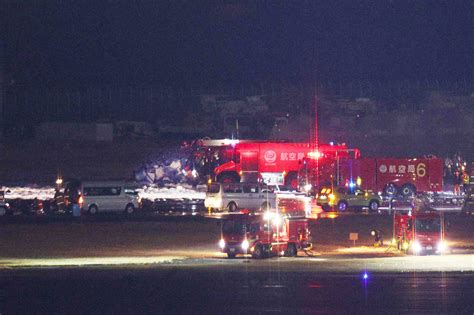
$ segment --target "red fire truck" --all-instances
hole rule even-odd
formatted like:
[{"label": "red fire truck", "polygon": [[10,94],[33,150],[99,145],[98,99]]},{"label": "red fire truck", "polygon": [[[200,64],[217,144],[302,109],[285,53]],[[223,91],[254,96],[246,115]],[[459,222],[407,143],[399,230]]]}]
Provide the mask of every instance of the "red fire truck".
[{"label": "red fire truck", "polygon": [[315,190],[324,185],[358,185],[362,188],[391,195],[401,194],[407,196],[416,192],[443,191],[443,159],[434,157],[410,158],[360,158],[360,151],[356,149],[350,149],[344,144],[340,145],[320,144],[317,151],[310,143],[301,143],[242,140],[199,140],[193,144],[189,160],[190,164],[188,168],[193,170],[202,178],[208,177],[220,182],[253,182],[262,181],[270,185],[284,185],[293,189],[302,188],[309,190],[312,186]]},{"label": "red fire truck", "polygon": [[349,158],[350,153],[354,159],[359,157],[359,151],[355,149],[348,149],[345,144],[340,145],[320,144],[317,151],[310,143],[299,143],[267,141],[237,140],[201,140],[195,143],[191,155],[189,168],[195,169],[200,177],[208,176],[219,182],[253,182],[262,181],[271,185],[285,185],[294,189],[298,188],[298,172],[305,161],[318,161],[321,171],[327,161],[334,161],[336,157]]},{"label": "red fire truck", "polygon": [[417,255],[420,254],[440,254],[448,252],[448,247],[445,241],[445,222],[443,213],[425,212],[415,212],[401,213],[396,213],[394,216],[394,241],[397,245],[397,248],[405,252],[410,252]]},{"label": "red fire truck", "polygon": [[254,258],[262,258],[274,255],[283,255],[292,257],[297,256],[298,250],[308,250],[312,247],[309,238],[308,220],[303,217],[297,217],[283,216],[273,212],[267,212],[264,214],[232,214],[228,215],[222,220],[221,237],[219,244],[222,252],[227,254],[228,258],[234,258],[240,254],[246,255],[249,254]]},{"label": "red fire truck", "polygon": [[438,192],[443,190],[443,178],[444,164],[443,159],[434,157],[424,157],[422,158],[363,158],[355,160],[347,160],[340,164],[339,169],[340,179],[341,183],[355,183],[363,189],[369,189],[378,192],[382,192],[387,195],[398,195],[409,196],[417,192]]}]

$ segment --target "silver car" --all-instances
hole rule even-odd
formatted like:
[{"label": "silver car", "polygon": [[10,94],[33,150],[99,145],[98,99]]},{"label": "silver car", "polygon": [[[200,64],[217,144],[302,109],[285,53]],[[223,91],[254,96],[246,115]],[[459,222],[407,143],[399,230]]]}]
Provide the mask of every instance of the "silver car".
[{"label": "silver car", "polygon": [[81,192],[83,200],[83,204],[82,209],[91,214],[95,214],[99,212],[124,212],[130,214],[134,212],[140,206],[140,200],[137,192],[134,186],[125,182],[116,181],[112,182],[105,181],[103,182],[82,182],[81,187]]},{"label": "silver car", "polygon": [[247,209],[255,211],[275,208],[276,204],[276,194],[270,189],[257,183],[213,183],[208,186],[205,201],[205,207],[221,211],[225,211],[234,212],[240,209]]}]

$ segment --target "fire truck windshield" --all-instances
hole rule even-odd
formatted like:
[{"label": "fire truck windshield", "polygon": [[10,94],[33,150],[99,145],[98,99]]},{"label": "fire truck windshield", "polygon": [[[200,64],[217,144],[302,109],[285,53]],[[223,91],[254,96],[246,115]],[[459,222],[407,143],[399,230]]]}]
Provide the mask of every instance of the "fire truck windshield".
[{"label": "fire truck windshield", "polygon": [[231,234],[244,235],[246,232],[255,233],[259,230],[260,226],[258,222],[255,222],[251,223],[243,221],[237,220],[224,220],[223,223],[222,230],[224,234]]},{"label": "fire truck windshield", "polygon": [[441,227],[440,219],[438,218],[420,218],[415,220],[415,228],[417,232],[435,232],[440,231]]},{"label": "fire truck windshield", "polygon": [[224,220],[222,229],[225,234],[236,234],[243,235],[248,230],[249,224],[245,222],[241,221],[229,220]]},{"label": "fire truck windshield", "polygon": [[201,175],[210,175],[215,167],[219,166],[230,161],[234,159],[234,153],[232,149],[226,148],[199,148],[193,151],[188,161],[188,166],[192,168],[197,170]]}]

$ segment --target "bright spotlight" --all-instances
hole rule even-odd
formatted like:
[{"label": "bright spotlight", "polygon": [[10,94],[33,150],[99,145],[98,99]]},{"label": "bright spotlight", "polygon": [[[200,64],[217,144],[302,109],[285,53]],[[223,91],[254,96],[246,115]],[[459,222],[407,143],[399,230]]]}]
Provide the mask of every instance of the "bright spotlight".
[{"label": "bright spotlight", "polygon": [[248,240],[245,239],[242,243],[241,245],[243,250],[245,251],[249,248],[249,244]]}]

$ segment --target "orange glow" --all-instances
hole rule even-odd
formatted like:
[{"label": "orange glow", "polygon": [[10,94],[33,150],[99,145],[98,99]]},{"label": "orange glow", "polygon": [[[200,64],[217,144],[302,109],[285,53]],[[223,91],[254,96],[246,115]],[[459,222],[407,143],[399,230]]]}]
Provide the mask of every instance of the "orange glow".
[{"label": "orange glow", "polygon": [[337,212],[330,212],[326,213],[325,217],[332,219],[334,219],[338,217],[338,216]]}]

